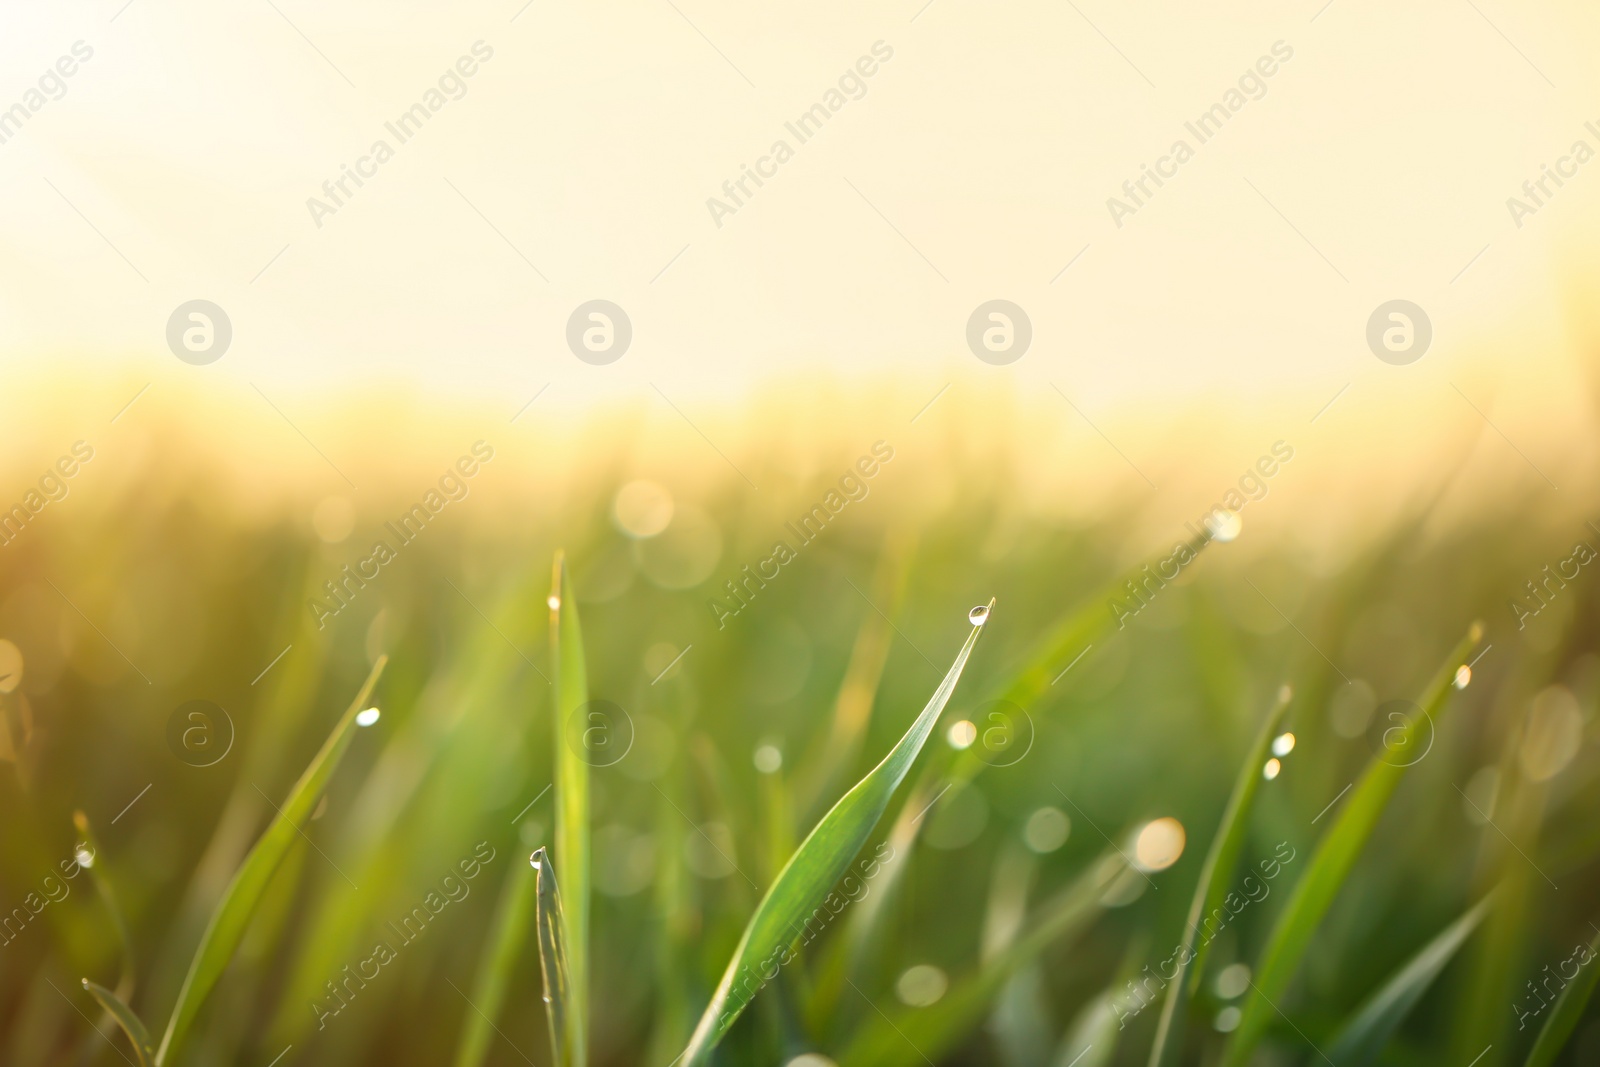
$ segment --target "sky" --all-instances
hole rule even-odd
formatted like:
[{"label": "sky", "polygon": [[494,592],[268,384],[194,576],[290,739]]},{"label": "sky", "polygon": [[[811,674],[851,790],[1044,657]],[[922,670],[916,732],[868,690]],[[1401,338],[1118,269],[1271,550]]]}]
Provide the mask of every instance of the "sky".
[{"label": "sky", "polygon": [[[1091,417],[1156,417],[1200,406],[1222,419],[1310,416],[1341,391],[1495,421],[1534,435],[1588,413],[1594,333],[1583,290],[1594,279],[1600,161],[1583,163],[1520,214],[1507,203],[1584,140],[1600,151],[1600,10],[1573,2],[1528,8],[1495,1],[1243,3],[1220,15],[1173,3],[975,5],[957,0],[759,5],[694,0],[558,5],[543,0],[430,5],[257,0],[225,6],[167,0],[7,5],[0,19],[0,109],[21,104],[28,115],[0,146],[0,341],[14,417],[49,383],[99,381],[249,392],[307,406],[387,390],[516,407],[548,388],[544,404],[571,413],[609,404],[733,404],[789,380],[888,381],[914,399],[957,381],[1033,399],[1059,393]],[[1433,331],[1427,352],[1403,367],[1374,358],[1365,334],[1376,308],[1396,299],[1421,307]],[[1032,334],[1027,350],[1003,366],[981,361],[968,344],[969,319],[992,299],[1021,308]],[[168,342],[169,320],[195,299],[220,307],[232,331],[226,351],[204,367],[182,361]],[[612,363],[587,363],[569,347],[569,319],[594,299],[623,309],[632,339]],[[403,141],[390,126],[419,103],[428,118]],[[1202,141],[1192,124],[1217,104],[1227,118]],[[791,127],[820,104],[820,129]]]}]

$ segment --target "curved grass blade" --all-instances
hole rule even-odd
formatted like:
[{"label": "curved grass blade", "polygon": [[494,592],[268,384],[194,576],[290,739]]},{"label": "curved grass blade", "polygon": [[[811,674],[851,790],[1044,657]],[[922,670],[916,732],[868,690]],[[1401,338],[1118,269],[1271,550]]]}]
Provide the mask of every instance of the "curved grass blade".
[{"label": "curved grass blade", "polygon": [[217,983],[244,936],[252,916],[281,860],[298,838],[300,827],[307,823],[354,735],[357,717],[368,700],[388,659],[380,655],[362,686],[265,831],[240,865],[217,907],[195,953],[155,1059],[157,1066],[173,1063],[197,1013]]},{"label": "curved grass blade", "polygon": [[[1332,827],[1325,834],[1280,915],[1263,953],[1253,986],[1254,995],[1245,1002],[1241,1021],[1224,1054],[1223,1067],[1242,1067],[1278,1012],[1277,1007],[1316,931],[1349,874],[1409,764],[1388,760],[1382,751],[1371,760]],[[1410,752],[1426,730],[1436,729],[1436,718],[1446,706],[1458,665],[1482,636],[1481,623],[1474,623],[1465,638],[1455,647],[1418,701],[1422,713],[1402,728],[1397,749]]]},{"label": "curved grass blade", "polygon": [[1181,1053],[1183,1029],[1189,1004],[1202,982],[1211,939],[1199,939],[1205,920],[1223,906],[1247,833],[1254,800],[1263,779],[1261,769],[1291,700],[1292,692],[1288,685],[1282,686],[1242,765],[1217,834],[1205,860],[1187,918],[1187,930],[1178,955],[1179,971],[1169,984],[1149,1062],[1149,1067],[1174,1067]]},{"label": "curved grass blade", "polygon": [[563,1039],[573,1067],[586,1067],[586,1041],[590,862],[589,795],[589,765],[580,755],[588,749],[588,726],[583,710],[589,700],[584,646],[575,597],[561,552],[554,559],[550,601],[552,653],[555,696],[554,716],[555,790],[555,858],[560,864],[568,891],[563,905],[568,998]]},{"label": "curved grass blade", "polygon": [[[845,1065],[868,1064],[878,1067],[936,1062],[981,1022],[993,999],[1009,977],[1059,939],[1082,932],[1103,908],[1101,901],[1114,882],[1130,869],[1120,853],[1113,851],[1100,856],[1090,868],[1029,916],[1027,932],[965,979],[955,985],[933,1008],[896,1009],[891,1015],[876,1006],[867,1024],[850,1042],[838,1061]],[[859,996],[867,996],[857,987]]]},{"label": "curved grass blade", "polygon": [[157,1061],[146,1028],[140,1019],[126,1003],[113,992],[86,979],[81,980],[84,987],[116,1021],[128,1038],[134,1050],[138,1067],[153,1067]]},{"label": "curved grass blade", "polygon": [[1596,965],[1595,956],[1600,953],[1600,928],[1596,928],[1596,934],[1589,944],[1589,959],[1584,965],[1585,970],[1562,990],[1525,1063],[1525,1067],[1550,1067],[1564,1047],[1581,1018],[1600,978],[1600,965]]},{"label": "curved grass blade", "polygon": [[[1213,539],[1207,530],[1179,544],[1166,557],[1158,556],[1106,583],[1085,599],[1076,603],[1016,666],[1005,673],[1003,683],[990,689],[999,699],[1026,709],[1034,705],[1072,665],[1115,629],[1124,628],[1127,619],[1116,612],[1121,597],[1132,597],[1141,579],[1161,581],[1148,573],[1166,559],[1179,558],[1186,567]],[[947,770],[935,776],[932,766],[915,782],[894,822],[891,837],[895,857],[880,876],[875,892],[854,909],[843,937],[834,952],[843,954],[843,959],[830,961],[823,967],[824,974],[859,975],[864,964],[876,951],[882,925],[889,913],[921,828],[921,815],[942,789],[962,786],[988,765],[970,748],[955,755]],[[834,1003],[826,988],[819,999],[818,1011],[827,1014]]]},{"label": "curved grass blade", "polygon": [[801,922],[817,908],[848,868],[876,824],[922,748],[953,692],[984,625],[974,625],[954,662],[926,706],[887,755],[824,815],[790,858],[757,907],[682,1056],[685,1067],[701,1066],[758,990],[769,969],[781,966]]},{"label": "curved grass blade", "polygon": [[544,998],[555,1067],[571,1067],[573,1050],[567,1039],[570,1030],[571,993],[569,963],[565,939],[565,924],[561,900],[552,864],[546,850],[541,847],[532,854],[531,863],[536,872],[536,921],[541,971],[545,990]]},{"label": "curved grass blade", "polygon": [[454,1062],[454,1067],[481,1067],[495,1035],[492,1020],[499,1018],[513,970],[534,912],[537,878],[535,874],[518,866],[508,874],[500,896],[487,940],[489,948],[482,960],[474,982],[471,1004],[478,1009],[466,1015],[465,1025]]},{"label": "curved grass blade", "polygon": [[121,950],[121,966],[116,994],[122,1001],[131,998],[136,982],[136,968],[130,933],[123,913],[103,864],[99,842],[85,813],[77,810],[73,817],[75,827],[81,837],[90,862],[83,865],[81,854],[78,858],[79,865],[88,867],[91,880],[115,930]]},{"label": "curved grass blade", "polygon": [[1492,893],[1470,909],[1433,939],[1364,1002],[1339,1031],[1327,1053],[1330,1059],[1343,1067],[1363,1067],[1374,1062],[1392,1035],[1439,974],[1481,922],[1493,900]]}]

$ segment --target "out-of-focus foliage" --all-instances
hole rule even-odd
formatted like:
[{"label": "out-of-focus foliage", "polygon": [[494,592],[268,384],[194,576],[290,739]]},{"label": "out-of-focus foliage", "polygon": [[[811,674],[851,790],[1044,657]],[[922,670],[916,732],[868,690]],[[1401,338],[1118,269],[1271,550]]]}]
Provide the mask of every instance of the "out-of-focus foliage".
[{"label": "out-of-focus foliage", "polygon": [[[218,507],[178,460],[140,496],[58,513],[0,551],[0,637],[16,646],[19,678],[0,678],[0,1063],[116,1064],[131,1050],[82,979],[117,992],[158,1036],[216,904],[380,654],[390,659],[374,699],[383,718],[356,736],[312,817],[294,837],[174,1064],[548,1062],[549,1048],[528,855],[557,844],[549,560],[561,548],[583,625],[587,697],[616,705],[620,760],[588,762],[587,1060],[664,1067],[684,1048],[763,893],[813,823],[903,735],[961,646],[968,609],[997,597],[994,617],[911,776],[929,795],[868,953],[840,951],[854,913],[881,891],[874,877],[845,892],[731,1028],[713,1062],[778,1064],[803,1054],[957,1064],[1022,1063],[1009,1048],[1080,1053],[1075,1035],[1117,1033],[1109,1063],[1145,1063],[1203,862],[1265,709],[1286,680],[1295,691],[1282,728],[1295,736],[1256,791],[1229,892],[1170,1063],[1214,1062],[1248,1005],[1268,937],[1372,760],[1410,761],[1263,1022],[1261,1063],[1312,1063],[1374,992],[1491,889],[1491,910],[1402,1019],[1377,1062],[1428,1065],[1461,1047],[1483,1067],[1522,1063],[1580,963],[1600,895],[1599,586],[1587,567],[1522,622],[1506,607],[1586,530],[1530,526],[1518,501],[1483,516],[1404,515],[1335,550],[1255,531],[1252,504],[1242,536],[1102,607],[1110,624],[1031,687],[1025,716],[1002,724],[988,717],[1032,651],[1114,576],[1191,540],[1195,531],[1115,508],[1092,521],[1019,505],[1028,495],[1003,465],[946,469],[920,509],[873,489],[803,543],[772,515],[805,515],[857,461],[857,448],[742,467],[763,491],[696,471],[618,496],[636,477],[626,463],[592,463],[589,479],[513,512],[475,497],[449,506],[373,574],[356,569],[403,507],[345,492],[279,512]],[[1396,742],[1407,710],[1475,617],[1488,629],[1449,712]],[[209,767],[180,760],[168,739],[173,710],[196,698],[226,709],[232,748]],[[1554,1063],[1600,1058],[1600,1027],[1590,1004]],[[112,889],[120,920],[85,871],[74,811],[93,822],[92,871]],[[911,786],[903,784],[860,855],[878,857]],[[990,893],[996,863],[1026,853],[1015,894]],[[878,479],[927,477],[907,456]],[[525,930],[520,952],[499,952],[504,929]],[[574,881],[557,865],[570,930]],[[766,565],[781,538],[795,558]]]}]

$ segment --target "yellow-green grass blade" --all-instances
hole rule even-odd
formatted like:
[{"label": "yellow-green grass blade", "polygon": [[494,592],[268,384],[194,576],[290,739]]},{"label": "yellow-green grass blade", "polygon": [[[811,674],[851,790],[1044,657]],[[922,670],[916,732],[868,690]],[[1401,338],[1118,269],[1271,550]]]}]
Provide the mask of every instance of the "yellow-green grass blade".
[{"label": "yellow-green grass blade", "polygon": [[1127,607],[1135,598],[1129,591],[1130,585],[1139,590],[1141,595],[1153,597],[1165,581],[1158,573],[1162,562],[1175,561],[1182,567],[1192,566],[1195,559],[1213,539],[1209,532],[1202,532],[1186,541],[1176,543],[1172,550],[1120,575],[1100,588],[1061,619],[1051,631],[1043,637],[997,689],[998,698],[1027,708],[1047,692],[1072,660],[1096,642],[1127,626],[1127,619],[1119,616],[1114,607],[1118,602]]},{"label": "yellow-green grass blade", "polygon": [[1286,685],[1281,688],[1240,769],[1218,831],[1205,860],[1187,918],[1187,929],[1178,955],[1179,971],[1169,984],[1148,1063],[1152,1067],[1174,1067],[1181,1054],[1183,1029],[1190,1003],[1203,977],[1211,940],[1200,937],[1206,918],[1223,906],[1247,833],[1254,800],[1263,779],[1262,769],[1272,741],[1278,731],[1291,700],[1291,689]]},{"label": "yellow-green grass blade", "polygon": [[925,743],[952,694],[984,626],[974,625],[954,662],[925,707],[889,753],[824,815],[790,858],[757,907],[682,1056],[685,1067],[696,1067],[707,1062],[714,1048],[759,989],[783,963],[802,923],[825,899],[859,852]]},{"label": "yellow-green grass blade", "polygon": [[[119,998],[125,1000],[131,998],[135,984],[136,969],[131,937],[124,915],[104,865],[105,860],[99,842],[85,813],[77,810],[73,817],[75,827],[90,861],[87,865],[91,880],[114,928],[121,951],[121,968],[116,992]],[[83,857],[79,855],[78,860],[81,866]]]},{"label": "yellow-green grass blade", "polygon": [[589,701],[584,647],[577,606],[562,554],[558,552],[554,561],[550,607],[555,699],[554,711],[555,795],[555,858],[567,887],[563,907],[565,918],[565,953],[568,971],[568,1000],[563,1039],[572,1065],[579,1067],[586,1065],[586,1037],[590,868],[589,765],[583,758],[586,725],[581,710]]},{"label": "yellow-green grass blade", "polygon": [[[1279,1005],[1318,927],[1345,882],[1409,764],[1388,759],[1382,751],[1372,758],[1335,822],[1321,840],[1303,876],[1296,885],[1263,950],[1251,996],[1247,998],[1241,1020],[1224,1054],[1223,1067],[1242,1067],[1278,1013]],[[1423,712],[1402,728],[1396,748],[1410,753],[1429,730],[1437,729],[1438,718],[1446,705],[1459,664],[1482,637],[1482,624],[1474,623],[1466,637],[1454,648],[1417,703]]]},{"label": "yellow-green grass blade", "polygon": [[840,1067],[893,1067],[937,1061],[980,1024],[997,992],[1012,974],[1062,938],[1082,932],[1102,910],[1102,900],[1117,878],[1130,870],[1120,853],[1113,851],[1100,856],[1090,868],[1043,905],[1027,921],[1027,932],[954,987],[936,1005],[926,1008],[897,1008],[887,1012],[875,1003],[867,1021],[839,1058]]},{"label": "yellow-green grass blade", "polygon": [[156,1063],[154,1051],[144,1024],[128,1005],[113,992],[85,978],[81,981],[84,987],[116,1021],[127,1037],[134,1050],[138,1067],[152,1067]]},{"label": "yellow-green grass blade", "polygon": [[[1000,699],[1026,710],[1035,704],[1061,674],[1098,642],[1127,622],[1112,609],[1112,602],[1127,596],[1127,588],[1168,559],[1179,558],[1187,568],[1213,539],[1207,530],[1175,546],[1172,551],[1119,575],[1073,606],[1050,631],[1036,643],[1018,666],[1003,674],[1003,682],[989,689]],[[938,775],[931,764],[909,793],[894,822],[890,839],[895,851],[893,860],[885,865],[872,894],[853,910],[843,938],[831,951],[843,957],[825,961],[823,976],[859,976],[864,963],[877,949],[881,927],[890,911],[922,826],[922,814],[934,797],[947,787],[958,788],[976,776],[986,765],[971,748],[958,754]],[[825,982],[816,1007],[818,1013],[829,1014],[842,983]]]},{"label": "yellow-green grass blade", "polygon": [[544,999],[555,1067],[572,1067],[574,1050],[567,1039],[571,1029],[570,1015],[572,1007],[569,962],[565,937],[566,928],[561,899],[551,861],[545,849],[540,847],[530,859],[536,874],[536,922],[540,964],[544,987]]},{"label": "yellow-green grass blade", "polygon": [[1338,1032],[1326,1053],[1331,1061],[1345,1067],[1364,1067],[1375,1062],[1390,1038],[1440,973],[1482,921],[1494,898],[1491,893],[1437,935],[1362,1004]]},{"label": "yellow-green grass blade", "polygon": [[1524,1067],[1551,1067],[1571,1036],[1582,1016],[1600,977],[1600,966],[1594,958],[1600,953],[1600,928],[1596,928],[1595,936],[1588,945],[1588,960],[1582,966],[1580,972],[1561,992],[1537,1038]]},{"label": "yellow-green grass blade", "polygon": [[493,1021],[500,1015],[515,964],[523,946],[534,911],[538,875],[518,864],[506,876],[487,940],[488,950],[481,960],[474,983],[471,1003],[477,1009],[466,1014],[465,1025],[454,1062],[454,1067],[482,1067],[495,1034]]},{"label": "yellow-green grass blade", "polygon": [[194,955],[156,1057],[157,1065],[172,1065],[195,1018],[233,956],[277,867],[308,821],[353,737],[358,718],[387,662],[381,655],[357,694],[277,812],[271,823],[240,865],[218,905]]}]

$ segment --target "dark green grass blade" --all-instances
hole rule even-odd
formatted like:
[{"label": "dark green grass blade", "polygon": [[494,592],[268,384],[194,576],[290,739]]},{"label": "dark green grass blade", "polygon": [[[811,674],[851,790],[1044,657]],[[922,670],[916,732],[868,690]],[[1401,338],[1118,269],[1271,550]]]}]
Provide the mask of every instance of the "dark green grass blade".
[{"label": "dark green grass blade", "polygon": [[1492,895],[1483,899],[1435,937],[1365,1001],[1342,1027],[1327,1050],[1328,1058],[1342,1067],[1363,1067],[1374,1062],[1392,1035],[1436,978],[1482,921],[1493,900]]},{"label": "dark green grass blade", "polygon": [[134,1050],[138,1067],[153,1067],[156,1061],[154,1051],[144,1024],[126,1003],[113,992],[98,985],[85,978],[81,981],[84,987],[116,1021],[128,1038]]},{"label": "dark green grass blade", "polygon": [[1560,993],[1525,1063],[1525,1067],[1551,1067],[1566,1044],[1581,1018],[1600,978],[1600,966],[1594,958],[1600,951],[1600,929],[1596,929],[1595,937],[1590,941],[1588,960],[1574,979]]},{"label": "dark green grass blade", "polygon": [[[1251,996],[1245,1002],[1242,1018],[1223,1059],[1224,1067],[1243,1067],[1268,1026],[1278,1017],[1278,1007],[1316,931],[1344,883],[1405,772],[1406,764],[1388,761],[1382,751],[1371,760],[1332,827],[1326,832],[1279,918],[1262,954]],[[1452,651],[1417,703],[1423,712],[1404,728],[1400,750],[1409,751],[1425,730],[1437,728],[1437,718],[1445,708],[1457,667],[1482,635],[1482,625],[1474,623],[1466,637]]]},{"label": "dark green grass blade", "polygon": [[704,1065],[725,1033],[788,951],[804,920],[814,912],[846,871],[882,815],[894,793],[933,730],[939,716],[952,695],[983,626],[973,627],[945,678],[907,731],[879,764],[846,793],[818,823],[793,854],[756,909],[681,1059],[686,1067]]},{"label": "dark green grass blade", "polygon": [[[897,815],[891,834],[895,857],[879,877],[873,893],[853,910],[843,938],[831,951],[845,954],[843,959],[826,961],[824,974],[858,976],[864,963],[879,943],[881,927],[890,911],[922,826],[920,815],[939,792],[948,786],[958,788],[988,766],[970,749],[956,754],[946,771],[935,776],[932,765],[919,777]],[[1118,617],[1109,605],[1112,600],[1126,597],[1127,583],[1137,581],[1165,557],[1158,556],[1142,566],[1124,572],[1069,609],[1051,631],[1041,638],[1016,666],[1003,673],[1003,681],[989,690],[996,696],[1026,710],[1034,707],[1064,668],[1120,627]],[[1173,547],[1190,555],[1188,567],[1212,540],[1207,532]],[[823,991],[818,1008],[826,1012],[843,985],[842,981]]]},{"label": "dark green grass blade", "polygon": [[551,604],[552,662],[555,668],[554,755],[556,766],[555,789],[555,857],[567,887],[562,909],[565,916],[564,952],[567,968],[567,1005],[563,1039],[571,1065],[582,1067],[586,1064],[586,1036],[590,866],[591,845],[590,830],[589,764],[582,758],[586,723],[571,721],[588,702],[586,657],[576,601],[561,553],[554,560]]},{"label": "dark green grass blade", "polygon": [[239,867],[218,905],[196,951],[156,1057],[157,1065],[175,1063],[179,1050],[198,1012],[231,960],[276,869],[310,817],[355,734],[357,715],[367,703],[387,660],[380,656],[357,694],[266,829]]},{"label": "dark green grass blade", "polygon": [[1170,981],[1149,1060],[1150,1067],[1174,1067],[1181,1053],[1183,1028],[1190,1002],[1202,980],[1211,940],[1200,938],[1206,918],[1222,907],[1247,835],[1253,803],[1263,779],[1262,770],[1272,739],[1277,734],[1293,693],[1284,685],[1261,727],[1235,781],[1234,788],[1220,826],[1205,861],[1187,918],[1187,928],[1178,957],[1180,963],[1177,975]]},{"label": "dark green grass blade", "polygon": [[533,853],[531,860],[536,872],[536,922],[541,970],[545,990],[544,999],[555,1067],[571,1067],[573,1050],[569,1044],[571,1001],[570,975],[562,903],[551,860],[543,847]]}]

